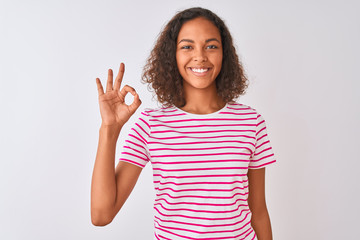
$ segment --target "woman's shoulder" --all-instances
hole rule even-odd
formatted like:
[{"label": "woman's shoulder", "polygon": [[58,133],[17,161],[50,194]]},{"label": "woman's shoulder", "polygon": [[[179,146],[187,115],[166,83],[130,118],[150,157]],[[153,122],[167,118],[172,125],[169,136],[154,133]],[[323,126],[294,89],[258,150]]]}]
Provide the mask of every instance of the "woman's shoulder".
[{"label": "woman's shoulder", "polygon": [[142,109],[141,114],[145,115],[149,117],[157,117],[171,114],[177,111],[175,107],[173,106],[168,107],[162,106],[158,106],[154,107],[147,107]]},{"label": "woman's shoulder", "polygon": [[239,101],[231,101],[233,102],[228,102],[227,107],[228,109],[233,111],[236,112],[245,112],[255,114],[259,114],[257,110],[254,108],[246,104],[238,102]]}]

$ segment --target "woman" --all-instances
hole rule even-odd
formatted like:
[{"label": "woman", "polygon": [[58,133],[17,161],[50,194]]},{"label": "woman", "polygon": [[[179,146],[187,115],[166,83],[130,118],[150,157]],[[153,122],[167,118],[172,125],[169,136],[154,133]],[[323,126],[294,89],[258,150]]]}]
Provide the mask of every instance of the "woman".
[{"label": "woman", "polygon": [[[145,109],[129,133],[116,168],[114,164],[116,143],[122,127],[142,103],[133,87],[126,85],[120,90],[121,83],[124,72],[124,64],[120,65],[119,72],[113,85],[112,69],[109,70],[107,84],[105,93],[98,77],[97,82],[102,123],[99,133],[99,144],[93,173],[91,197],[91,212],[93,225],[102,226],[111,222],[123,205],[135,185],[141,171],[149,161],[152,165],[156,195],[154,206],[154,239],[254,239],[265,240],[272,239],[271,225],[265,199],[265,166],[276,162],[266,131],[265,121],[262,116],[250,107],[233,100],[245,92],[247,81],[233,45],[231,36],[223,21],[211,11],[201,8],[191,8],[178,13],[170,21],[162,32],[152,52],[144,69],[143,80],[152,85],[162,107],[153,109]],[[134,102],[129,106],[123,101],[129,91],[134,97]]]}]

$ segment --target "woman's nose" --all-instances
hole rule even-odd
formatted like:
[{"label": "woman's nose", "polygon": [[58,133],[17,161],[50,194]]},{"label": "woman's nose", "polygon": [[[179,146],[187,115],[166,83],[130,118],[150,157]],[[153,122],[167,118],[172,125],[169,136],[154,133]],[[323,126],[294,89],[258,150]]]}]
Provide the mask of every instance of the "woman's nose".
[{"label": "woman's nose", "polygon": [[201,62],[207,61],[207,57],[205,51],[202,49],[198,49],[194,51],[194,55],[193,57],[194,61]]}]

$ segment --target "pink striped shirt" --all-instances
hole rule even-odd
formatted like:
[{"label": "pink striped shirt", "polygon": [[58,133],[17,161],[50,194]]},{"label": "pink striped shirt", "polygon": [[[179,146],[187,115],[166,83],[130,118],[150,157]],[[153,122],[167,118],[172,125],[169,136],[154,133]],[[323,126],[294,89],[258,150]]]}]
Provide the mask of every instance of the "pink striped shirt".
[{"label": "pink striped shirt", "polygon": [[248,205],[248,180],[247,175],[248,169],[258,169],[276,162],[268,137],[264,119],[257,111],[250,107],[236,102],[230,102],[217,112],[205,115],[188,113],[174,106],[166,108],[146,108],[131,129],[126,140],[119,160],[128,162],[143,168],[150,161],[153,168],[153,178],[156,195],[154,205],[155,212],[154,219],[154,239],[162,240],[191,239],[203,239],[214,240],[237,239],[256,240],[256,234],[251,225],[251,212]]}]

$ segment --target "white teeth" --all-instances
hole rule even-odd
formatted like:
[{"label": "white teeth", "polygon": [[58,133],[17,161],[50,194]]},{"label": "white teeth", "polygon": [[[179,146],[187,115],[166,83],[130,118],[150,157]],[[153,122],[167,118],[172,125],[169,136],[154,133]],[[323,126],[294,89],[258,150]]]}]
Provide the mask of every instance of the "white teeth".
[{"label": "white teeth", "polygon": [[200,68],[191,68],[192,71],[199,73],[207,72],[209,70],[207,67],[206,69]]}]

